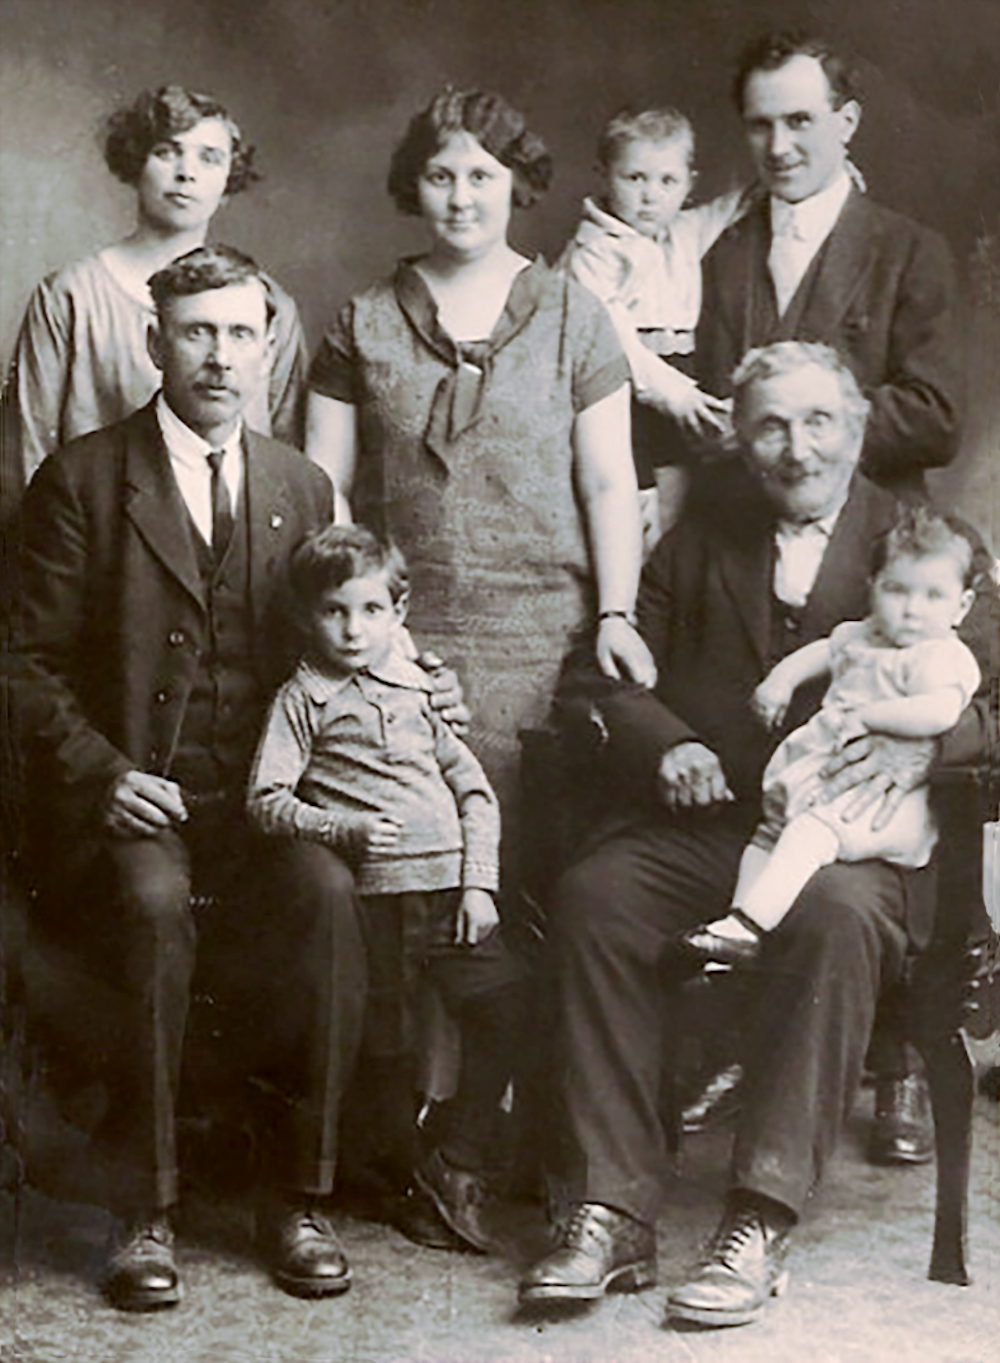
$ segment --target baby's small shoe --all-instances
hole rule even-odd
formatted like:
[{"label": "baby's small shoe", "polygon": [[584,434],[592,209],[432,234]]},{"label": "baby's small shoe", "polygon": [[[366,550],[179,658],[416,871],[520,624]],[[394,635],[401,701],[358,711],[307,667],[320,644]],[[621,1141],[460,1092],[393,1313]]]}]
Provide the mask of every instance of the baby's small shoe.
[{"label": "baby's small shoe", "polygon": [[[761,929],[737,908],[724,918],[692,928],[681,936],[680,944],[683,951],[704,966],[712,963],[731,967],[753,963],[760,953]],[[748,935],[731,935],[729,928],[737,925]]]}]

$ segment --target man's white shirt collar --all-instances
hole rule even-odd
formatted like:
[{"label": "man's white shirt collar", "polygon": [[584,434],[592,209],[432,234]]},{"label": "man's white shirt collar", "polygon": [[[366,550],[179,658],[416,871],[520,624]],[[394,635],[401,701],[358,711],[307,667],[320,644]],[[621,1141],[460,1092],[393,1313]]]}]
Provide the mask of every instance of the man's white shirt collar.
[{"label": "man's white shirt collar", "polygon": [[833,511],[821,519],[803,524],[789,521],[779,521],[775,533],[774,595],[783,603],[796,607],[804,606],[812,590],[836,523],[843,509],[842,501]]},{"label": "man's white shirt collar", "polygon": [[851,181],[846,171],[842,170],[826,188],[797,203],[790,203],[772,196],[770,202],[772,237],[785,237],[819,246],[832,230],[851,191]]},{"label": "man's white shirt collar", "polygon": [[222,474],[235,511],[242,475],[242,419],[228,439],[220,446],[212,446],[183,422],[170,407],[161,391],[157,398],[155,412],[161,433],[180,492],[199,532],[207,543],[212,543],[211,472],[206,457],[216,449],[223,450]]}]

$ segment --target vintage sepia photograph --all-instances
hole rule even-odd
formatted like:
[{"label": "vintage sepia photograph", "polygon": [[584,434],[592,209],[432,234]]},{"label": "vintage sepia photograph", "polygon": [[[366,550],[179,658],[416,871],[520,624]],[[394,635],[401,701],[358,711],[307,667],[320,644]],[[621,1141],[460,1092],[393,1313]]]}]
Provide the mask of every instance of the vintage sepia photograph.
[{"label": "vintage sepia photograph", "polygon": [[996,1363],[1000,1313],[1000,5],[975,0],[0,0],[0,1363]]}]

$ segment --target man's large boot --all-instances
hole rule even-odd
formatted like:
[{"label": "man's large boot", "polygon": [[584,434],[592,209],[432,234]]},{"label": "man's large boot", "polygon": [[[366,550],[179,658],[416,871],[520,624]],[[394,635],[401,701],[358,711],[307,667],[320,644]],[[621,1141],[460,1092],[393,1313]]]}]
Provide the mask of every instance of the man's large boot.
[{"label": "man's large boot", "polygon": [[549,1301],[588,1301],[597,1299],[610,1289],[637,1291],[656,1283],[656,1243],[653,1227],[612,1208],[597,1203],[583,1203],[575,1209],[555,1249],[531,1269],[520,1284],[519,1299],[524,1304]]},{"label": "man's large boot", "polygon": [[791,1212],[782,1213],[779,1205],[768,1200],[737,1195],[726,1212],[702,1262],[690,1280],[669,1294],[667,1305],[667,1317],[709,1326],[733,1326],[748,1323],[757,1318],[771,1297],[781,1295],[788,1277],[784,1264],[789,1244],[788,1233],[795,1220]]},{"label": "man's large boot", "polygon": [[153,1213],[146,1216],[132,1217],[112,1233],[104,1283],[106,1295],[113,1305],[122,1310],[137,1311],[150,1311],[172,1306],[180,1302],[181,1290],[173,1253],[174,1235],[165,1214]]}]

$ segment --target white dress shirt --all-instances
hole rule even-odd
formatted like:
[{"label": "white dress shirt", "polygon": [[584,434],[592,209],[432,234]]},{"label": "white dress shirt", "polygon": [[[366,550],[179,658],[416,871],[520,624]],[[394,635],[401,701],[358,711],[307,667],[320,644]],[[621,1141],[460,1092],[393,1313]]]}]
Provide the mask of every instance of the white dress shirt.
[{"label": "white dress shirt", "polygon": [[222,474],[235,513],[242,475],[242,421],[222,447],[212,446],[188,427],[170,408],[161,392],[157,398],[156,414],[160,429],[181,494],[197,529],[207,544],[212,543],[211,470],[207,460],[207,455],[219,448],[223,449]]},{"label": "white dress shirt", "polygon": [[772,240],[769,258],[769,267],[775,290],[779,315],[783,315],[808,268],[835,225],[851,190],[851,180],[846,171],[842,171],[827,188],[798,203],[791,203],[772,197],[770,204]]},{"label": "white dress shirt", "polygon": [[803,607],[811,592],[841,509],[842,505],[820,520],[803,524],[785,521],[779,523],[775,533],[776,555],[775,559],[773,589],[778,600],[793,607]]}]

